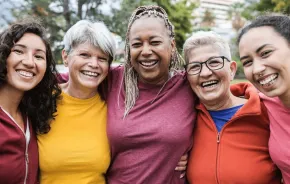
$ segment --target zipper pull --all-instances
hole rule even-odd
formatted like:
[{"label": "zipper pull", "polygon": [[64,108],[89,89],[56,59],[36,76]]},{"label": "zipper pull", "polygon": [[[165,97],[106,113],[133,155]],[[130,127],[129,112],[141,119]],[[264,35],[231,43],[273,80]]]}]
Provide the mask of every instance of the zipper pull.
[{"label": "zipper pull", "polygon": [[26,158],[26,162],[29,163],[29,158],[27,153],[25,156]]},{"label": "zipper pull", "polygon": [[220,143],[220,133],[218,133],[217,136],[217,143]]}]

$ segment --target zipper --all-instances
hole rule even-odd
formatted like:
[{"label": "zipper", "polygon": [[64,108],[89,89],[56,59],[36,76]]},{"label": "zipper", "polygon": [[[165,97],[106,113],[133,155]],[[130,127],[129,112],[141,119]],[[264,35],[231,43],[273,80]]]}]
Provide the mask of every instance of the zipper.
[{"label": "zipper", "polygon": [[24,157],[25,163],[25,169],[26,167],[25,173],[24,184],[26,184],[26,182],[28,174],[28,165],[29,161],[28,152],[28,145],[30,141],[30,132],[29,127],[28,118],[27,116],[26,124],[27,128],[26,126],[26,130],[25,134],[24,131],[14,119],[11,115],[2,108],[0,107],[2,110],[13,122],[21,131],[22,132],[25,139],[25,159]]},{"label": "zipper", "polygon": [[219,184],[218,175],[218,165],[219,151],[220,136],[220,132],[218,132],[217,137],[217,146],[216,161],[216,180],[217,184]]}]

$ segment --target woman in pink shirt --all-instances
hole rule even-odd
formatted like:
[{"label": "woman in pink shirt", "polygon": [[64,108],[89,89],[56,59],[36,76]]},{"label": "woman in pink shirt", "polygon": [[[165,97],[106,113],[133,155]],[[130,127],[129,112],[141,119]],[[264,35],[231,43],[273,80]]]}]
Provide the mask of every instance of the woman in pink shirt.
[{"label": "woman in pink shirt", "polygon": [[238,38],[240,58],[244,68],[244,72],[248,80],[261,92],[260,96],[263,100],[267,108],[270,121],[270,130],[269,149],[271,157],[282,172],[284,183],[289,184],[290,182],[290,101],[290,18],[285,15],[269,15],[259,17],[243,29]]}]

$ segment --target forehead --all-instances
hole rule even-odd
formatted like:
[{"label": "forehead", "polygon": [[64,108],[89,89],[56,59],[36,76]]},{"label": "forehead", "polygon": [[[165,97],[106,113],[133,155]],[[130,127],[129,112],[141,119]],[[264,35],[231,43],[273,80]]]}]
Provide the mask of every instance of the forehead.
[{"label": "forehead", "polygon": [[159,17],[148,17],[148,15],[144,15],[144,16],[140,18],[135,20],[132,25],[129,36],[130,36],[130,38],[138,37],[142,35],[149,35],[153,36],[154,35],[163,36],[167,35],[168,37],[168,30],[163,19]]},{"label": "forehead", "polygon": [[15,43],[18,44],[25,45],[26,47],[34,49],[40,49],[45,51],[46,49],[46,47],[43,41],[38,35],[31,33],[26,33]]},{"label": "forehead", "polygon": [[216,46],[210,45],[204,45],[206,46],[201,46],[197,48],[192,49],[189,53],[188,59],[189,57],[189,62],[201,62],[205,61],[211,57],[218,56],[220,56],[221,55],[220,50]]},{"label": "forehead", "polygon": [[250,30],[243,35],[240,41],[239,46],[240,52],[252,51],[256,51],[260,46],[267,44],[274,45],[278,45],[283,44],[283,42],[287,44],[287,40],[273,29],[272,27],[268,26],[262,26],[264,27],[259,27],[250,29]]},{"label": "forehead", "polygon": [[82,51],[92,52],[94,54],[100,54],[108,56],[108,54],[107,54],[102,50],[98,47],[95,46],[88,42],[83,43],[79,44],[74,47],[73,51],[81,52]]}]

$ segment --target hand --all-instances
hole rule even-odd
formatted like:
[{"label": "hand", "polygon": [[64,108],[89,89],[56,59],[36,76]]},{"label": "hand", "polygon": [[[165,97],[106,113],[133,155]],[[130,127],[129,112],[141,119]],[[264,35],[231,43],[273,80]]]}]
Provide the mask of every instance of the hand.
[{"label": "hand", "polygon": [[180,178],[183,178],[185,176],[186,172],[187,165],[188,159],[188,155],[187,153],[181,157],[175,169],[176,171],[180,171],[181,173]]}]

